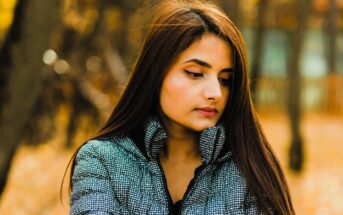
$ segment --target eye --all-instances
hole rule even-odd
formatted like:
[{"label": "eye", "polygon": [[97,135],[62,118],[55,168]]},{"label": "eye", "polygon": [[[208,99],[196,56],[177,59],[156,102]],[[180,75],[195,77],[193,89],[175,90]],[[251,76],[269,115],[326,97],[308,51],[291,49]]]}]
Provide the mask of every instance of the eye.
[{"label": "eye", "polygon": [[228,78],[218,78],[219,81],[221,85],[225,86],[229,86],[230,82],[230,79]]},{"label": "eye", "polygon": [[230,73],[225,73],[221,74],[218,78],[219,81],[222,86],[229,86],[231,84],[231,80],[232,74]]},{"label": "eye", "polygon": [[203,76],[203,74],[198,72],[194,72],[187,70],[184,69],[184,72],[189,76],[195,79],[199,78]]}]

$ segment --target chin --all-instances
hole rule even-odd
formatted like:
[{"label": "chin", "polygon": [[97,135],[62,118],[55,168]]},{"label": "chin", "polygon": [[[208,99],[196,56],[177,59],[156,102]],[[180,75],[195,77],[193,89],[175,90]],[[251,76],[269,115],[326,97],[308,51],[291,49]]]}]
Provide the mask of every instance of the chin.
[{"label": "chin", "polygon": [[200,132],[208,128],[212,127],[216,125],[216,122],[208,122],[204,123],[200,123],[194,124],[191,126],[190,127],[191,129],[195,131]]}]

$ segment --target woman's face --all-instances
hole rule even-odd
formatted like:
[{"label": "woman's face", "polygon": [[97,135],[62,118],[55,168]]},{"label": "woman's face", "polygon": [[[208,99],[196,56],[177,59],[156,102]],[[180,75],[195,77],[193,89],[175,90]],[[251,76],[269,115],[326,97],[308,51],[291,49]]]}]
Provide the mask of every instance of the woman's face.
[{"label": "woman's face", "polygon": [[210,33],[205,33],[199,40],[195,41],[192,45],[179,55],[175,62],[167,72],[166,76],[163,80],[160,95],[160,105],[165,118],[169,124],[178,125],[194,131],[201,131],[207,128],[215,126],[222,115],[227,104],[229,96],[229,79],[231,78],[233,70],[233,64],[232,49],[229,44],[222,39],[215,35]]}]

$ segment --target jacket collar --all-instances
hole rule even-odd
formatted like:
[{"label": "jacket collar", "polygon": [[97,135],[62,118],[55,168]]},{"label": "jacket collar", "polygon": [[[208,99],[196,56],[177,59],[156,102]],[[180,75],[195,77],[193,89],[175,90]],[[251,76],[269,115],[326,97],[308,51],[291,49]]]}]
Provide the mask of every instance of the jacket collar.
[{"label": "jacket collar", "polygon": [[[203,163],[207,165],[212,163],[219,162],[229,159],[232,155],[231,150],[224,153],[222,152],[224,145],[226,136],[225,133],[225,128],[221,123],[215,126],[204,130],[200,133],[199,142],[199,150],[201,154],[201,158]],[[151,160],[158,160],[158,156],[160,151],[167,142],[167,134],[163,126],[160,122],[157,117],[149,117],[146,122],[144,127],[145,131],[145,136],[144,141],[146,149],[147,155]]]}]

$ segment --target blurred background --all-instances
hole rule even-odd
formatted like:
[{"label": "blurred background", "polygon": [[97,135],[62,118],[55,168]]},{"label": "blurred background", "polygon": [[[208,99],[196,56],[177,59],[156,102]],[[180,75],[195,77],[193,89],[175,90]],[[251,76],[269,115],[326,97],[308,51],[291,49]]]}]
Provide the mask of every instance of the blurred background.
[{"label": "blurred background", "polygon": [[[32,215],[43,214],[69,214],[68,187],[63,185],[63,202],[59,198],[59,192],[64,172],[75,149],[97,131],[109,116],[123,88],[139,50],[151,12],[151,7],[157,0],[0,0],[0,196],[0,214]],[[343,214],[343,39],[343,0],[216,0],[217,4],[225,11],[241,30],[246,40],[250,58],[252,95],[264,130],[286,173],[297,214]]]}]

